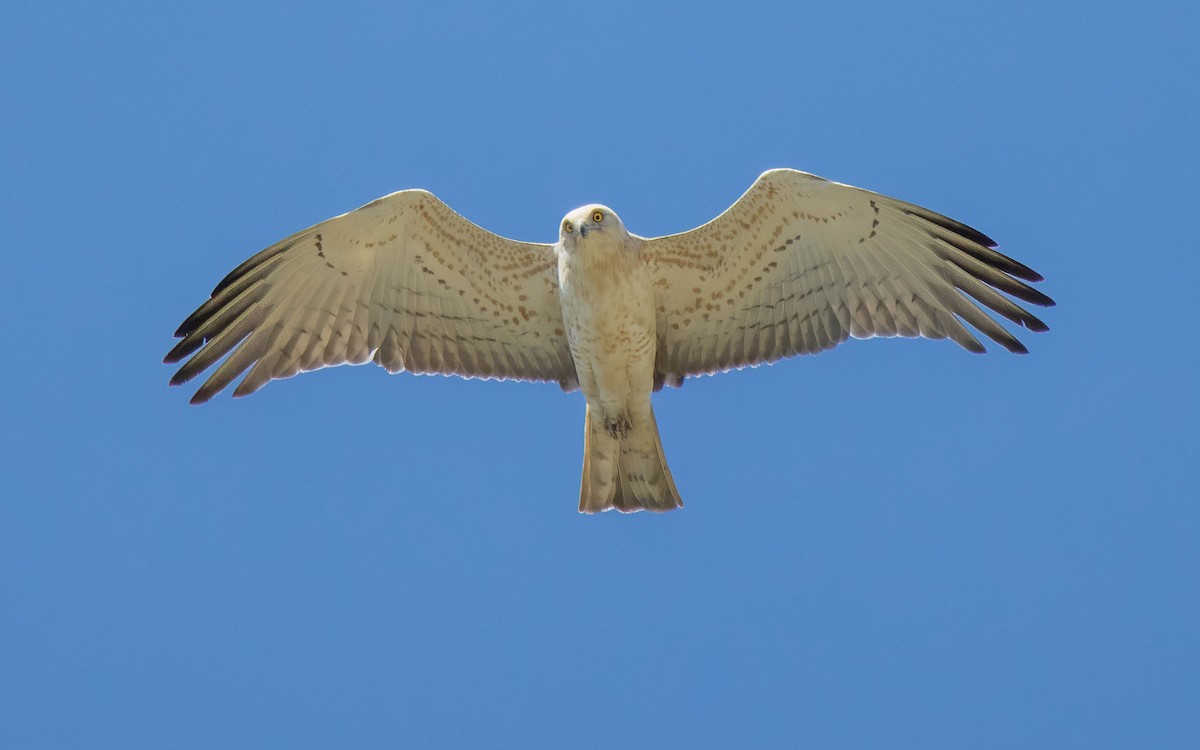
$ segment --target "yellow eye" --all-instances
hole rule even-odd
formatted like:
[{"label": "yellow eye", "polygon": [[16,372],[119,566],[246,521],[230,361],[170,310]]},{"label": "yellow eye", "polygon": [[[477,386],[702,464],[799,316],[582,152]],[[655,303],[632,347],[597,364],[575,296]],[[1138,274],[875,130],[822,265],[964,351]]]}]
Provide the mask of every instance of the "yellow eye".
[{"label": "yellow eye", "polygon": [[604,214],[601,210],[596,210],[592,215],[592,220],[597,223],[601,223],[604,218]]},{"label": "yellow eye", "polygon": [[574,231],[574,226],[569,220],[565,220],[562,227],[562,231],[567,234],[572,234]]}]

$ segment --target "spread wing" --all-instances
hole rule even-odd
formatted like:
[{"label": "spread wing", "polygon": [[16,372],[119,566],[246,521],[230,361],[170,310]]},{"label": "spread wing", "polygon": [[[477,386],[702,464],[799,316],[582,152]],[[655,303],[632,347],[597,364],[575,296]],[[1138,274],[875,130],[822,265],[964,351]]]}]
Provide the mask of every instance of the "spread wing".
[{"label": "spread wing", "polygon": [[1050,306],[1054,301],[1022,281],[1042,281],[1041,275],[994,250],[995,243],[974,229],[918,206],[793,170],[774,170],[764,173],[741,198],[716,219],[690,232],[647,240],[644,252],[658,286],[659,328],[658,377],[676,385],[684,375],[716,372],[832,348],[848,338],[899,337],[949,338],[974,353],[986,349],[962,323],[966,322],[1012,352],[1025,353],[1025,347],[982,309],[981,305],[1032,331],[1046,331],[1048,326],[1000,292],[1035,305]]},{"label": "spread wing", "polygon": [[327,220],[265,249],[233,270],[214,290],[211,297],[184,321],[175,335],[182,338],[165,358],[166,364],[188,359],[170,381],[173,386],[189,381],[227,355],[191,399],[195,403],[207,401],[245,372],[233,395],[248,395],[273,380],[326,366],[373,361],[392,372],[441,373],[468,377],[556,381],[566,390],[577,386],[575,370],[563,329],[553,246],[507,240],[468,222],[427,191],[409,190],[388,195],[349,213]]}]

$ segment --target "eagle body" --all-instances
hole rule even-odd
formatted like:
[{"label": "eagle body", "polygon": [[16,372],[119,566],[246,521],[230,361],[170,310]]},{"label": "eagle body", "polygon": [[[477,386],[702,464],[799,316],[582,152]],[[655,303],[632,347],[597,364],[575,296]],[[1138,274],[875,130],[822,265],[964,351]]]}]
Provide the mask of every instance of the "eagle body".
[{"label": "eagle body", "polygon": [[593,204],[567,214],[556,250],[562,316],[580,387],[586,399],[584,460],[580,507],[585,513],[615,508],[627,511],[643,509],[665,510],[683,505],[665,461],[651,405],[658,340],[653,278],[641,253],[644,241],[629,234],[611,208]]}]

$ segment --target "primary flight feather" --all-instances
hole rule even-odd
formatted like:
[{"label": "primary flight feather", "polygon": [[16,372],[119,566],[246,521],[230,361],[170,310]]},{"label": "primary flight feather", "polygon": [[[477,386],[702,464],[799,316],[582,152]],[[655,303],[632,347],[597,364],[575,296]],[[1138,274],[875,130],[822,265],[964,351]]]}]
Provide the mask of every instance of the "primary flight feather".
[{"label": "primary flight feather", "polygon": [[397,192],[284,239],[234,268],[174,334],[181,339],[164,362],[183,362],[170,384],[184,384],[217,364],[191,401],[206,402],[241,376],[233,395],[248,395],[273,380],[326,366],[374,361],[390,371],[556,382],[565,390],[582,389],[587,403],[580,511],[669,510],[683,505],[665,460],[651,404],[651,392],[691,375],[723,371],[831,348],[851,337],[893,336],[949,338],[973,353],[985,347],[964,323],[1012,352],[1025,353],[1025,347],[982,308],[1035,332],[1047,325],[1011,299],[1046,307],[1054,301],[1026,283],[1043,279],[1028,267],[994,250],[995,242],[972,228],[915,205],[794,170],[766,171],[726,212],[695,230],[654,239],[630,234],[617,215],[605,206],[591,204],[566,215],[556,245],[512,241],[477,227],[423,189]]}]

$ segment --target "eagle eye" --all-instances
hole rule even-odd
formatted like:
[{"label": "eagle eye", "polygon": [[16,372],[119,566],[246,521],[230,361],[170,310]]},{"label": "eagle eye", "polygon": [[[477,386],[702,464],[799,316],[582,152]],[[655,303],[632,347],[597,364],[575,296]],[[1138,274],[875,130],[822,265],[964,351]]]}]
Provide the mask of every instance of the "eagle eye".
[{"label": "eagle eye", "polygon": [[568,220],[564,220],[562,228],[562,231],[567,234],[572,234],[574,231],[574,227],[572,223]]},{"label": "eagle eye", "polygon": [[592,220],[597,223],[599,223],[603,221],[605,215],[601,210],[595,210],[592,215]]}]

